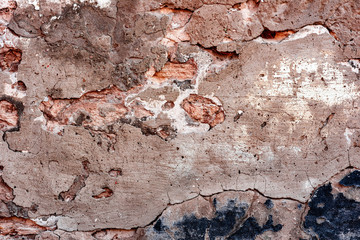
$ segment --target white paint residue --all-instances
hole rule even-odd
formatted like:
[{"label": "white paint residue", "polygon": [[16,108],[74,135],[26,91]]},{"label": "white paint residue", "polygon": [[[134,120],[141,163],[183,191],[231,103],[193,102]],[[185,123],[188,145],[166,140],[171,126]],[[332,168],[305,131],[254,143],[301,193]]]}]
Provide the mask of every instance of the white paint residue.
[{"label": "white paint residue", "polygon": [[40,116],[34,119],[34,121],[39,121],[43,123],[47,122],[46,121],[43,115]]},{"label": "white paint residue", "polygon": [[73,4],[73,10],[75,11],[81,7],[77,4]]},{"label": "white paint residue", "polygon": [[56,123],[51,122],[46,120],[43,114],[42,115],[34,119],[34,122],[38,121],[42,123],[41,126],[41,128],[45,131],[50,132],[54,134],[57,134],[63,131],[64,130],[64,126]]},{"label": "white paint residue", "polygon": [[0,9],[8,8],[10,5],[10,1],[8,0],[3,0],[1,1],[0,2]]},{"label": "white paint residue", "polygon": [[347,128],[346,127],[344,134],[345,137],[347,142],[348,147],[350,147],[351,143],[351,138],[350,138],[354,132],[354,130]]},{"label": "white paint residue", "polygon": [[171,28],[174,29],[179,28],[181,25],[179,23],[173,22],[171,24]]},{"label": "white paint residue", "polygon": [[[83,3],[87,3],[94,4],[98,7],[101,8],[107,8],[111,6],[112,0],[81,0],[78,2]],[[45,0],[51,3],[55,3],[65,5],[72,4],[75,2],[72,0]],[[40,0],[27,0],[31,5],[32,3],[33,2],[37,2]],[[75,10],[78,5],[76,4],[74,4]],[[21,0],[19,1],[23,1],[25,0]]]},{"label": "white paint residue", "polygon": [[44,227],[51,227],[56,226],[57,223],[60,217],[58,216],[51,216],[49,217],[41,217],[33,219],[32,220],[37,224]]},{"label": "white paint residue", "polygon": [[284,39],[279,41],[275,41],[270,39],[265,39],[261,37],[254,39],[255,42],[267,44],[277,44],[290,41],[293,41],[304,38],[310,35],[311,34],[315,34],[319,35],[324,34],[330,34],[328,30],[324,27],[320,25],[310,25],[304,27],[297,32],[295,33],[290,35]]},{"label": "white paint residue", "polygon": [[13,88],[11,84],[9,84],[5,83],[4,90],[5,95],[6,95],[18,98],[22,98],[26,96],[26,92],[24,91],[20,91],[15,88]]},{"label": "white paint residue", "polygon": [[97,7],[102,8],[108,8],[111,4],[111,0],[80,0],[81,3],[87,2],[90,3],[95,3]]},{"label": "white paint residue", "polygon": [[[60,17],[60,16],[53,16],[50,18],[50,22],[54,21],[61,18]],[[75,5],[75,4],[74,3],[74,5]]]},{"label": "white paint residue", "polygon": [[272,150],[270,146],[262,146],[260,149],[259,154],[260,154],[262,159],[266,161],[273,161],[275,158],[274,152]]},{"label": "white paint residue", "polygon": [[360,73],[360,60],[354,59],[352,59],[347,62],[343,62],[340,64],[351,68],[352,71],[358,74]]},{"label": "white paint residue", "polygon": [[310,99],[319,100],[330,106],[332,105],[339,104],[347,100],[349,100],[359,96],[355,83],[345,83],[343,73],[334,66],[327,62],[321,64],[319,70],[322,69],[322,72],[318,71],[315,74],[314,79],[321,79],[325,82],[322,86],[318,83],[315,85],[313,81],[309,75],[305,77],[300,86],[297,96],[306,99]]},{"label": "white paint residue", "polygon": [[154,115],[154,117],[158,116],[162,111],[162,107],[166,100],[155,100],[151,99],[147,101],[143,101],[139,98],[135,98],[132,102],[136,100],[137,101],[141,102],[145,109],[150,110]]},{"label": "white paint residue", "polygon": [[[293,91],[291,87],[293,85],[293,81],[290,76],[290,65],[288,64],[288,60],[285,60],[280,62],[279,66],[274,65],[272,69],[280,69],[271,76],[275,79],[273,81],[268,82],[268,77],[267,77],[269,73],[263,74],[266,76],[262,77],[267,81],[266,85],[262,86],[265,89],[269,89],[265,91],[268,96],[284,96],[282,95],[288,96],[293,94]],[[271,86],[268,85],[270,84]]]},{"label": "white paint residue", "polygon": [[12,83],[13,84],[17,82],[17,78],[16,73],[9,73],[9,76]]},{"label": "white paint residue", "polygon": [[204,52],[200,52],[192,56],[196,62],[198,67],[198,73],[196,79],[195,78],[196,83],[193,89],[188,89],[184,91],[180,91],[180,93],[178,97],[174,103],[175,104],[174,108],[170,109],[167,113],[168,117],[173,120],[172,125],[176,128],[178,133],[204,132],[209,131],[209,125],[200,123],[199,125],[195,126],[189,125],[187,120],[185,111],[182,109],[181,104],[185,98],[186,98],[191,94],[197,94],[198,92],[199,85],[204,77],[206,76],[206,73],[209,67],[212,62],[212,58],[208,53]]},{"label": "white paint residue", "polygon": [[36,11],[40,10],[39,1],[40,0],[28,0],[28,3],[34,6],[35,10],[38,10]]},{"label": "white paint residue", "polygon": [[318,35],[325,34],[329,34],[329,31],[324,27],[320,25],[310,25],[304,27],[297,32],[289,36],[281,42],[283,42],[292,41],[304,38],[312,34],[316,34]]},{"label": "white paint residue", "polygon": [[66,4],[71,4],[75,1],[71,0],[47,0],[45,1],[52,3],[65,4],[68,5]]},{"label": "white paint residue", "polygon": [[314,189],[310,179],[306,181],[305,181],[303,185],[304,190],[313,189]]},{"label": "white paint residue", "polygon": [[291,148],[293,151],[294,152],[297,154],[303,151],[302,150],[300,147],[293,147]]},{"label": "white paint residue", "polygon": [[272,70],[265,71],[265,74],[267,81],[259,81],[257,84],[259,89],[260,95],[264,95],[264,90],[266,96],[285,97],[293,97],[298,99],[322,101],[324,103],[330,106],[341,103],[347,100],[350,100],[360,95],[355,84],[345,82],[343,71],[338,67],[342,64],[336,65],[329,62],[320,62],[313,59],[295,59],[283,58],[278,65],[274,65]]},{"label": "white paint residue", "polygon": [[[306,59],[304,60],[299,60],[294,63],[296,72],[298,73],[302,73],[304,71],[308,73],[316,73],[318,69],[318,63],[312,59],[312,61],[307,61]],[[283,61],[291,61],[290,59],[286,59]]]}]

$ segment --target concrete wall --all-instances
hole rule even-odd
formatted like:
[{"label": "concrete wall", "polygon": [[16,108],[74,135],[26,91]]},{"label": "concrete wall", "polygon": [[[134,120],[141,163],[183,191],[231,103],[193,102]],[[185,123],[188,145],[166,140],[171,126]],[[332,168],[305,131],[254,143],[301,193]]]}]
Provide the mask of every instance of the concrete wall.
[{"label": "concrete wall", "polygon": [[360,2],[355,0],[57,0],[1,0],[0,5],[0,184],[0,239],[267,239],[357,239],[360,235],[359,204],[360,168]]}]

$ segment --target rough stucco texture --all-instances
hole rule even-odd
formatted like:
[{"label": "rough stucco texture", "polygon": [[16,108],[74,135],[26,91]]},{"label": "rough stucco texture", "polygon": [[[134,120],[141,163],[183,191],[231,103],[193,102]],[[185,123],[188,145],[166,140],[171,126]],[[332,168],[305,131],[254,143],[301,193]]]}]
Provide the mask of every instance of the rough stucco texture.
[{"label": "rough stucco texture", "polygon": [[355,0],[49,0],[0,0],[0,186],[0,239],[185,239],[360,239],[360,191],[360,70],[360,1]]}]

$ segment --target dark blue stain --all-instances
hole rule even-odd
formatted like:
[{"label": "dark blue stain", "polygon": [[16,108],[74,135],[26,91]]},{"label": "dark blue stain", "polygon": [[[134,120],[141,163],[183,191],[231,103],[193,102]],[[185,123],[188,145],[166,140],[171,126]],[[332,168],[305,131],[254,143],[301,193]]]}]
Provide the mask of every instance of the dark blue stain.
[{"label": "dark blue stain", "polygon": [[360,171],[357,170],[352,172],[343,178],[339,183],[344,186],[359,187],[360,187]]},{"label": "dark blue stain", "polygon": [[178,229],[175,233],[175,239],[180,240],[188,240],[204,239],[206,231],[210,226],[211,223],[212,222],[205,218],[201,218],[199,219],[192,215],[190,216],[185,216],[182,220],[182,221],[176,223],[175,225]]},{"label": "dark blue stain", "polygon": [[[282,230],[282,225],[273,225],[273,220],[271,214],[264,226],[260,226],[254,217],[245,218],[246,208],[245,206],[238,206],[234,200],[229,200],[227,206],[217,210],[217,202],[215,198],[213,202],[216,209],[215,217],[211,219],[203,218],[198,218],[194,215],[190,215],[184,216],[182,220],[174,224],[175,228],[174,237],[178,240],[203,240],[207,233],[211,240],[228,236],[233,233],[228,239],[238,240],[243,239],[255,239],[257,235],[269,230],[276,232]],[[159,233],[165,233],[164,230],[169,228],[162,223],[159,219],[154,226],[154,230]]]},{"label": "dark blue stain", "polygon": [[154,227],[153,227],[156,232],[160,232],[165,230],[165,228],[162,223],[162,220],[160,219],[155,223]]},{"label": "dark blue stain", "polygon": [[231,231],[232,231],[234,227],[238,220],[243,218],[245,214],[246,211],[244,207],[236,206],[236,204],[234,200],[230,200],[227,205],[227,207],[221,210],[217,210],[215,214],[215,218],[213,218],[210,222],[210,227],[209,231],[210,239],[214,239],[216,235],[217,236],[222,236],[226,235]]},{"label": "dark blue stain", "polygon": [[346,238],[339,238],[345,235],[347,239],[353,240],[360,239],[360,203],[350,199],[348,199],[341,193],[334,196],[331,192],[332,188],[330,183],[319,188],[314,194],[309,203],[309,210],[307,215],[305,218],[304,227],[312,235],[316,234],[319,239],[330,239],[334,240]]},{"label": "dark blue stain", "polygon": [[267,199],[264,204],[266,204],[264,205],[268,208],[266,209],[272,209],[274,206],[273,202],[269,199]]},{"label": "dark blue stain", "polygon": [[273,225],[273,222],[272,215],[269,215],[269,217],[267,221],[264,226],[260,226],[255,218],[251,217],[248,218],[241,227],[241,228],[228,238],[230,240],[240,240],[255,239],[257,235],[261,234],[266,231],[270,231],[277,232],[281,230],[282,229],[282,225],[281,224]]}]

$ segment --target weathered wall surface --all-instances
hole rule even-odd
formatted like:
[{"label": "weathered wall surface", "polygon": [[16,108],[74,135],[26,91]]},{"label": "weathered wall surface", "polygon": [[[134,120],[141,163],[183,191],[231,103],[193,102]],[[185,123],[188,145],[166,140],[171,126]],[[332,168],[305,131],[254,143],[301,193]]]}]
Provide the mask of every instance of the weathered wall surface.
[{"label": "weathered wall surface", "polygon": [[360,158],[360,2],[356,0],[200,0],[1,0],[0,5],[0,162],[0,239],[274,239],[357,239],[360,234],[359,212]]}]

